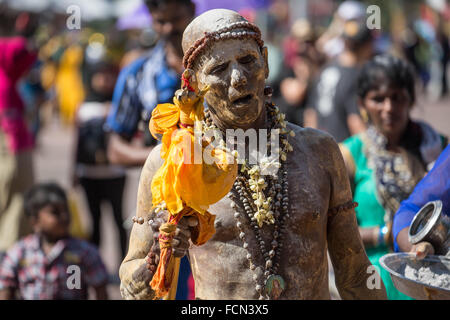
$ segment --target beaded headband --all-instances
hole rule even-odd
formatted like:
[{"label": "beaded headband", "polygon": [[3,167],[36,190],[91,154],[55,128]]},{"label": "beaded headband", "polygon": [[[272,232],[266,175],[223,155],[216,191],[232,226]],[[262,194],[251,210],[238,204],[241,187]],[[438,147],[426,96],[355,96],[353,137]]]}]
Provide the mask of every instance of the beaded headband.
[{"label": "beaded headband", "polygon": [[[193,65],[195,60],[201,52],[213,42],[215,41],[231,39],[255,39],[261,49],[263,48],[264,42],[261,38],[261,32],[257,26],[249,22],[245,21],[242,21],[233,23],[228,26],[213,32],[205,32],[203,37],[197,40],[186,52],[183,58],[183,64],[186,69],[191,69]],[[246,30],[236,31],[236,29],[248,29]]]}]

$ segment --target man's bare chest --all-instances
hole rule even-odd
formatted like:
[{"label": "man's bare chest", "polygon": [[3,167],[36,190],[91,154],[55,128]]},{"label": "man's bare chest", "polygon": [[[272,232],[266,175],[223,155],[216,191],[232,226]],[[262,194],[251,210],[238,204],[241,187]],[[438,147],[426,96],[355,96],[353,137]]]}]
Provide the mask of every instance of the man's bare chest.
[{"label": "man's bare chest", "polygon": [[[287,246],[291,243],[304,240],[309,243],[308,238],[312,238],[315,243],[320,238],[326,239],[326,229],[328,205],[331,191],[328,176],[318,168],[293,164],[289,167],[288,210],[289,217],[285,218],[281,217],[277,219],[274,224],[265,224],[260,228],[251,223],[250,217],[246,216],[244,208],[245,204],[234,197],[227,196],[210,208],[210,212],[215,215],[215,224],[216,232],[212,240],[223,242],[230,242],[237,245],[243,245],[247,242],[249,247],[261,247],[261,240],[268,249],[271,243],[279,232],[284,236],[277,240]],[[245,232],[245,240],[241,234]]]},{"label": "man's bare chest", "polygon": [[[298,281],[304,287],[308,279],[316,279],[311,287],[316,287],[324,281],[326,272],[327,232],[327,215],[331,189],[330,180],[325,171],[318,165],[301,164],[296,162],[288,167],[288,217],[284,219],[277,219],[274,224],[265,224],[261,227],[257,227],[246,214],[243,203],[234,197],[229,195],[210,207],[209,211],[215,215],[215,235],[204,246],[196,248],[192,251],[195,266],[207,268],[214,274],[219,273],[224,277],[230,277],[234,279],[239,275],[250,274],[250,279],[246,280],[250,291],[254,291],[252,277],[256,276],[257,282],[264,283],[265,273],[281,276],[289,287],[296,286]],[[223,268],[234,270],[233,275],[225,275]],[[213,262],[205,257],[214,257]],[[288,295],[291,289],[286,289]]]}]

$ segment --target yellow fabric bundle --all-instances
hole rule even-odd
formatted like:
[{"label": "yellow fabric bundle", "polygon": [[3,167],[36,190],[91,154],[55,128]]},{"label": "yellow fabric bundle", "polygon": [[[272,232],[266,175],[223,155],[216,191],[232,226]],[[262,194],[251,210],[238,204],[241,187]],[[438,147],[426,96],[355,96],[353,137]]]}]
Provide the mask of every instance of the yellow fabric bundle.
[{"label": "yellow fabric bundle", "polygon": [[162,134],[162,143],[161,156],[165,161],[153,178],[151,186],[153,206],[157,206],[164,202],[169,212],[169,221],[160,228],[160,233],[161,256],[157,271],[150,284],[155,292],[157,299],[167,294],[173,278],[174,261],[170,244],[175,228],[168,225],[176,225],[182,216],[193,215],[198,218],[199,223],[192,237],[192,241],[197,245],[203,244],[210,239],[215,232],[214,225],[214,217],[207,210],[210,205],[219,201],[230,191],[237,175],[237,164],[234,158],[221,149],[212,149],[210,155],[214,160],[210,165],[202,159],[201,163],[194,163],[194,145],[202,151],[208,146],[194,140],[194,132],[192,124],[196,121],[203,119],[203,97],[207,90],[200,92],[200,95],[189,93],[185,87],[183,99],[174,98],[174,104],[160,104],[153,111],[149,127],[153,137]]}]

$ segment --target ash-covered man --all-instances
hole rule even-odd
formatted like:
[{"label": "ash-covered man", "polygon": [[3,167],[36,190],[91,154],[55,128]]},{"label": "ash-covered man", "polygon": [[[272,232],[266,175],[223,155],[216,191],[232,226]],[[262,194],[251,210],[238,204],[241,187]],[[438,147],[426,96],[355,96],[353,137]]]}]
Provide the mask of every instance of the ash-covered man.
[{"label": "ash-covered man", "polygon": [[[329,299],[327,249],[335,269],[337,289],[343,299],[387,299],[382,281],[374,286],[371,279],[375,276],[359,235],[349,183],[339,148],[331,136],[314,129],[305,129],[285,122],[282,115],[268,100],[269,91],[264,86],[268,75],[267,50],[264,46],[259,29],[234,11],[218,9],[204,13],[191,22],[183,34],[184,66],[194,70],[199,88],[210,87],[205,99],[208,106],[205,123],[224,132],[228,129],[280,129],[280,167],[277,175],[260,175],[256,181],[264,181],[255,188],[255,179],[260,169],[259,164],[240,171],[231,192],[208,210],[215,215],[215,235],[203,246],[193,246],[189,241],[198,231],[192,218],[182,218],[172,241],[175,256],[188,255],[195,281],[195,291],[197,299]],[[156,147],[149,156],[142,171],[138,193],[137,223],[133,225],[128,253],[120,268],[121,292],[124,299],[152,299],[154,294],[149,285],[159,259],[157,246],[158,226],[167,218],[152,209],[151,184],[153,176],[163,161],[160,156],[160,147]],[[254,205],[258,199],[262,201],[260,205]]]}]

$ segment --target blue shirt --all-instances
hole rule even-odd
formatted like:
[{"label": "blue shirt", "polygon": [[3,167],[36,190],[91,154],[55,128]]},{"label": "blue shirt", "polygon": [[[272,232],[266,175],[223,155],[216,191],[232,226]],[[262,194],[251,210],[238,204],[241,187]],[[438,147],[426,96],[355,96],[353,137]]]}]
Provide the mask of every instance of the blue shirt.
[{"label": "blue shirt", "polygon": [[121,70],[115,86],[112,102],[112,106],[105,125],[105,129],[119,134],[127,139],[131,139],[137,131],[139,122],[144,121],[147,127],[153,110],[157,104],[171,102],[175,92],[180,86],[180,76],[173,70],[168,67],[165,58],[164,44],[161,40],[151,52],[148,56],[142,57],[136,60]]},{"label": "blue shirt", "polygon": [[443,205],[443,213],[449,216],[450,204],[450,146],[447,146],[436,161],[431,171],[418,183],[413,192],[408,199],[402,201],[399,210],[395,213],[393,224],[394,248],[396,252],[400,251],[396,239],[400,231],[405,228],[409,227],[414,217],[417,213],[428,201],[441,200]]}]

